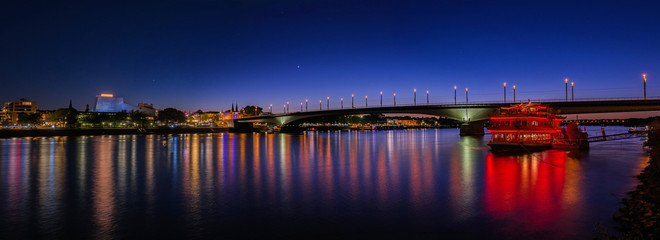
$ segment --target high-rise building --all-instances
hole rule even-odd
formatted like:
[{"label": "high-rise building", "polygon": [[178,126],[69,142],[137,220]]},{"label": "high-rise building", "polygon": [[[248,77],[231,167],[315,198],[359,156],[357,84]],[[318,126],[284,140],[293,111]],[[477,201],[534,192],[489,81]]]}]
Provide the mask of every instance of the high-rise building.
[{"label": "high-rise building", "polygon": [[5,103],[2,108],[2,115],[3,120],[6,120],[14,124],[18,123],[18,115],[22,113],[29,114],[33,114],[37,112],[38,107],[35,101],[30,101],[26,99],[21,99],[19,100]]}]

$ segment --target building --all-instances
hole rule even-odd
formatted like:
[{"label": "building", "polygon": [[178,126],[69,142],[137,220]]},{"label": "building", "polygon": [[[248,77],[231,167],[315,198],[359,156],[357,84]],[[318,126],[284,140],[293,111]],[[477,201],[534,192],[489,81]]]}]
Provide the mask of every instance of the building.
[{"label": "building", "polygon": [[5,103],[2,108],[2,121],[8,121],[14,124],[18,123],[18,115],[22,113],[28,114],[32,114],[36,113],[38,109],[37,105],[35,101],[30,101],[26,99],[21,99],[19,100]]},{"label": "building", "polygon": [[152,117],[157,115],[158,110],[156,110],[153,106],[153,104],[139,103],[138,102],[138,106],[136,110],[144,113]]},{"label": "building", "polygon": [[103,93],[96,96],[94,102],[92,111],[95,112],[111,113],[112,112],[122,112],[139,111],[151,116],[156,116],[156,110],[154,109],[152,104],[139,103],[137,107],[125,103],[123,97],[116,97],[112,94],[107,93]]},{"label": "building", "polygon": [[127,112],[133,110],[133,107],[128,105],[124,103],[124,99],[121,97],[116,97],[112,94],[103,93],[96,96],[94,102],[93,108],[92,112],[120,112],[125,111]]}]

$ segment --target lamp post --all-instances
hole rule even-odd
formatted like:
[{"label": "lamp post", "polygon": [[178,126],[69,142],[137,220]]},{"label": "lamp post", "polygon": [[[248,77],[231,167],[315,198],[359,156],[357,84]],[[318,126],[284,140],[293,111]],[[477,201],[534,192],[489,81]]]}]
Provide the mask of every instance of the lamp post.
[{"label": "lamp post", "polygon": [[365,108],[368,108],[368,101],[366,100],[368,100],[366,95],[365,97]]},{"label": "lamp post", "polygon": [[283,105],[284,111],[285,115],[287,111],[286,110],[286,104]]},{"label": "lamp post", "polygon": [[468,104],[468,88],[464,89],[466,90],[466,104]]},{"label": "lamp post", "polygon": [[416,105],[416,89],[414,89],[414,105]]},{"label": "lamp post", "polygon": [[566,77],[565,79],[565,85],[566,97],[566,101],[568,101],[567,88],[568,79]]},{"label": "lamp post", "polygon": [[351,99],[351,104],[352,108],[356,108],[354,106],[354,94],[352,94],[351,97],[352,101]]},{"label": "lamp post", "polygon": [[343,98],[344,97],[340,98],[341,108],[342,110],[343,108]]},{"label": "lamp post", "polygon": [[270,104],[269,107],[269,111],[272,115],[272,104]]},{"label": "lamp post", "polygon": [[396,106],[396,93],[394,93],[393,96],[394,96],[393,98],[394,102],[393,100],[394,103],[394,106]]},{"label": "lamp post", "polygon": [[574,101],[574,82],[571,82],[571,101]]},{"label": "lamp post", "polygon": [[383,93],[384,92],[380,91],[380,105],[382,108],[382,101]]},{"label": "lamp post", "polygon": [[646,78],[646,74],[642,74],[644,83],[644,100],[646,100],[646,83],[647,79]]},{"label": "lamp post", "polygon": [[286,111],[288,114],[289,110],[289,101],[287,101],[286,104]]},{"label": "lamp post", "polygon": [[308,111],[308,99],[305,99],[305,111]]},{"label": "lamp post", "polygon": [[504,91],[504,103],[506,103],[506,82],[503,83]]},{"label": "lamp post", "polygon": [[303,104],[304,103],[300,102],[300,108],[301,110],[299,111],[303,112]]},{"label": "lamp post", "polygon": [[429,90],[426,91],[427,101],[427,106],[429,103]]},{"label": "lamp post", "polygon": [[457,86],[454,86],[454,104],[457,104],[457,93],[456,95]]},{"label": "lamp post", "polygon": [[322,111],[322,100],[319,100],[319,111]]},{"label": "lamp post", "polygon": [[329,110],[329,97],[327,97],[327,106],[326,110]]},{"label": "lamp post", "polygon": [[515,104],[516,101],[516,85],[513,85],[513,100]]}]

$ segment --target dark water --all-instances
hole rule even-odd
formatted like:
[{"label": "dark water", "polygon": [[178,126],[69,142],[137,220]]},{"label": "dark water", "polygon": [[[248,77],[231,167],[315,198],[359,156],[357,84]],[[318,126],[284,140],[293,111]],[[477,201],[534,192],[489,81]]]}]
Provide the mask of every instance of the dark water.
[{"label": "dark water", "polygon": [[[485,144],[489,138],[459,137],[456,129],[307,133],[303,135],[271,134],[203,134],[160,136],[112,136],[0,139],[0,239],[50,238],[204,238],[301,237],[312,238],[328,236],[351,237],[434,238],[440,236],[455,238],[535,238],[539,239],[592,238],[596,221],[611,227],[611,216],[617,209],[619,199],[637,183],[634,177],[645,165],[647,159],[639,139],[594,144],[588,153],[570,153],[555,150],[516,156],[498,156],[491,154]],[[608,133],[621,132],[627,129],[608,127]]]}]

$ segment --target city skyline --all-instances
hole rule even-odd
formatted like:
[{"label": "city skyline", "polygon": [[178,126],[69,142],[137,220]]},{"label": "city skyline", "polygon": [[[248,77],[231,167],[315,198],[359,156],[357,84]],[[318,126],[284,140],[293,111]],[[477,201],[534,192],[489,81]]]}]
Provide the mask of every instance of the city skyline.
[{"label": "city skyline", "polygon": [[[398,104],[413,104],[413,88],[423,93],[430,91],[431,102],[453,102],[453,86],[470,89],[470,101],[501,101],[503,81],[517,86],[517,99],[560,99],[564,97],[564,78],[575,83],[575,98],[642,97],[642,73],[648,74],[648,97],[660,96],[660,84],[654,84],[660,49],[654,44],[659,22],[653,11],[655,3],[639,2],[622,6],[612,2],[584,3],[492,3],[476,1],[430,2],[343,3],[329,2],[298,3],[282,2],[177,4],[173,3],[146,4],[138,3],[129,7],[112,7],[94,3],[38,5],[17,2],[5,10],[4,38],[0,42],[9,57],[1,59],[0,75],[6,83],[0,92],[4,102],[24,98],[39,102],[41,109],[55,109],[67,105],[70,98],[79,110],[92,103],[95,95],[107,92],[122,96],[130,103],[147,102],[160,106],[191,110],[220,111],[234,102],[266,108],[271,104],[277,109],[288,101],[296,105],[308,98],[312,103],[330,97],[330,105],[338,107],[340,97],[346,99],[355,93],[357,105],[364,105],[364,96],[372,96],[375,104],[380,91],[384,93],[384,102],[392,102],[396,92]],[[512,88],[506,91],[512,99]]]}]

